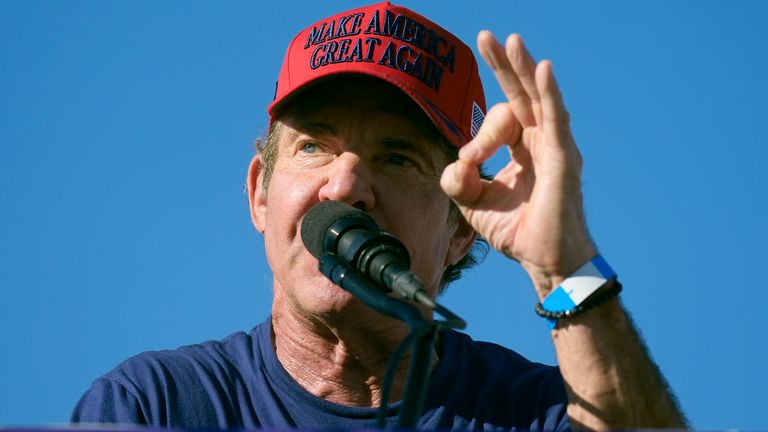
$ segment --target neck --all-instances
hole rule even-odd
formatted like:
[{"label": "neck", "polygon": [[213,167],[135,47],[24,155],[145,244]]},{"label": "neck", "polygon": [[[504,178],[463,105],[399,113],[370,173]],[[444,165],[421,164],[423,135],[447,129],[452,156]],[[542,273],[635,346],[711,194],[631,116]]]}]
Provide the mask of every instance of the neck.
[{"label": "neck", "polygon": [[[294,380],[311,393],[326,400],[343,405],[376,407],[382,403],[382,381],[392,353],[406,335],[408,330],[404,323],[366,311],[365,324],[348,320],[310,317],[273,309],[273,342],[277,357],[284,368]],[[408,354],[400,363],[392,385],[390,402],[401,398],[406,383],[409,358]],[[433,355],[433,368],[438,358]]]}]

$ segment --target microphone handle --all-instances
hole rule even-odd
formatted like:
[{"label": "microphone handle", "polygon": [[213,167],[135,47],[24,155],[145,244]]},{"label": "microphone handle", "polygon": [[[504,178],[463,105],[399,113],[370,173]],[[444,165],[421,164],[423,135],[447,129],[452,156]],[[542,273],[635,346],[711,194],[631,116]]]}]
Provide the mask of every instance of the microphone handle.
[{"label": "microphone handle", "polygon": [[414,328],[427,323],[416,307],[403,301],[390,297],[383,293],[381,289],[371,284],[364,278],[348,263],[344,261],[334,254],[324,253],[319,260],[319,268],[322,273],[337,285],[350,292],[370,307],[379,312],[407,323],[409,327]]}]

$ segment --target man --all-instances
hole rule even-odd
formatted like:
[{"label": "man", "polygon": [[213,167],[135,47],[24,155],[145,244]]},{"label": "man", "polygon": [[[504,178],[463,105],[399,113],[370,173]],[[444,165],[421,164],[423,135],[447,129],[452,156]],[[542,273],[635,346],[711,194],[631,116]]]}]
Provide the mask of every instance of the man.
[{"label": "man", "polygon": [[[72,422],[128,423],[195,428],[270,427],[370,428],[382,399],[382,380],[392,352],[408,331],[401,322],[381,316],[324,277],[299,236],[306,212],[319,201],[339,201],[360,209],[404,243],[411,257],[411,268],[433,298],[468,262],[467,255],[478,234],[497,250],[524,266],[542,302],[541,314],[551,319],[560,369],[529,362],[513,352],[491,344],[479,343],[453,331],[441,331],[419,428],[492,429],[537,429],[653,427],[685,427],[685,420],[617,298],[620,285],[590,239],[583,217],[580,186],[581,159],[569,129],[568,116],[548,60],[536,64],[517,35],[510,36],[502,47],[488,31],[478,34],[478,49],[509,99],[487,111],[472,50],[444,29],[408,9],[383,3],[348,11],[320,21],[300,32],[290,45],[279,78],[275,99],[269,108],[271,128],[248,172],[249,203],[254,226],[263,234],[268,261],[274,275],[272,316],[249,334],[237,333],[224,340],[134,357],[95,382],[76,407]],[[490,180],[481,179],[478,167],[504,144],[511,153],[510,163]],[[404,361],[392,384],[393,401],[401,398],[407,373]],[[387,414],[392,425],[402,405],[393,402]]]}]

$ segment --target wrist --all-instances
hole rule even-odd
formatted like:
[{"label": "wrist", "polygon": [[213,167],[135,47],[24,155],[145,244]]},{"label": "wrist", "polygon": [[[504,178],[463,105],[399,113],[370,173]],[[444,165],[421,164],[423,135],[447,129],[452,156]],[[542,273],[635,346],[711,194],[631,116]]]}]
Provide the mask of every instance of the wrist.
[{"label": "wrist", "polygon": [[622,286],[616,279],[616,273],[605,260],[602,256],[598,255],[582,265],[543,300],[536,305],[535,309],[537,314],[547,319],[550,328],[555,328],[562,318],[571,318],[593,308],[601,305],[615,298],[621,292]]},{"label": "wrist", "polygon": [[553,261],[546,265],[537,264],[529,261],[521,261],[521,264],[529,276],[541,302],[568,277],[581,267],[584,263],[589,261],[598,254],[597,249],[590,243],[582,247],[559,260]]}]

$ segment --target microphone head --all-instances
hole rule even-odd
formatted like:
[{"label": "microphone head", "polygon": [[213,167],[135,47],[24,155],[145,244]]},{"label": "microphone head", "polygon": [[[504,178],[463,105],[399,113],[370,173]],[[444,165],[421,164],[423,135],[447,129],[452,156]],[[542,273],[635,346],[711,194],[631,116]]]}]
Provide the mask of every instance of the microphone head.
[{"label": "microphone head", "polygon": [[301,228],[301,237],[305,246],[313,256],[319,259],[325,252],[336,252],[328,249],[328,244],[334,244],[337,237],[349,229],[356,228],[378,231],[378,226],[370,216],[361,210],[338,201],[322,201],[313,206],[304,217]]}]

